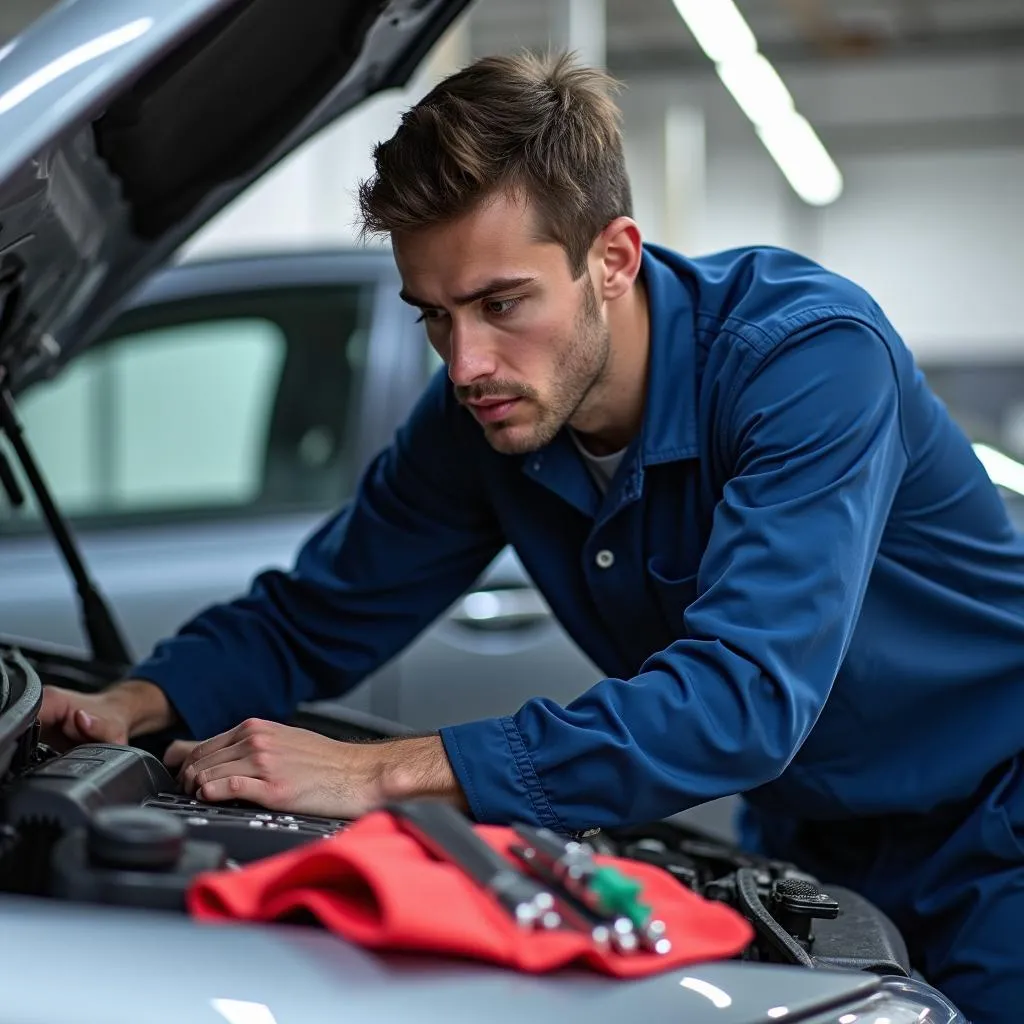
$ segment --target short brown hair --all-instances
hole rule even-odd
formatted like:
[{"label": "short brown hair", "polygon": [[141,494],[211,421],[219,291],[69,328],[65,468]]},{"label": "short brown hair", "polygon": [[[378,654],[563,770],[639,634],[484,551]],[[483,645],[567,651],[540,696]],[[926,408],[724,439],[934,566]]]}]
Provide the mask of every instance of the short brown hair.
[{"label": "short brown hair", "polygon": [[468,212],[477,202],[502,189],[537,204],[541,235],[564,246],[575,278],[582,275],[593,239],[617,216],[632,216],[631,194],[623,153],[619,111],[612,97],[619,84],[602,71],[578,65],[567,52],[545,57],[528,54],[482,58],[443,81],[404,115],[394,136],[374,147],[374,175],[358,186],[364,235],[409,231],[450,220]]}]

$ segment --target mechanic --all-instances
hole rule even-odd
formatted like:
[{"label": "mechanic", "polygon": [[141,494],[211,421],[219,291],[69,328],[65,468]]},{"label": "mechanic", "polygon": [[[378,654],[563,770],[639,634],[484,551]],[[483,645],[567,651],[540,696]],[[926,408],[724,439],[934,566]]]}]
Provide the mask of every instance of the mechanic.
[{"label": "mechanic", "polygon": [[[204,611],[118,684],[96,696],[47,689],[42,725],[65,742],[126,740],[176,724],[201,743],[178,742],[165,755],[189,789],[208,801],[243,798],[275,809],[353,817],[393,797],[448,796],[482,822],[531,821],[564,831],[651,821],[730,793],[747,795],[746,841],[861,891],[896,919],[921,970],[979,1024],[1015,1021],[1024,1002],[1024,761],[1024,544],[970,445],[916,370],[911,355],[876,303],[854,284],[789,251],[753,247],[695,259],[643,242],[632,212],[612,81],[564,56],[484,59],[446,80],[405,114],[394,136],[374,149],[375,174],[359,188],[365,231],[389,235],[408,302],[420,311],[428,339],[445,364],[389,447],[368,466],[355,499],[307,540],[292,571],[260,574],[245,597]],[[607,676],[566,707],[537,696],[515,713],[387,742],[346,744],[283,725],[299,702],[342,695],[397,653],[460,596],[506,543],[512,545],[563,626]]]}]

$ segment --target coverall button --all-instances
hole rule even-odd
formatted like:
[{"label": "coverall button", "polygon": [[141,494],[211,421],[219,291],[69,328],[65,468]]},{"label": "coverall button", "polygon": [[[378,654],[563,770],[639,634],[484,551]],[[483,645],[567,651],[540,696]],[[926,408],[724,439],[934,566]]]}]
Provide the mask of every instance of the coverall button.
[{"label": "coverall button", "polygon": [[596,553],[595,561],[598,567],[602,569],[610,568],[614,564],[615,558],[613,552],[607,549],[603,549]]}]

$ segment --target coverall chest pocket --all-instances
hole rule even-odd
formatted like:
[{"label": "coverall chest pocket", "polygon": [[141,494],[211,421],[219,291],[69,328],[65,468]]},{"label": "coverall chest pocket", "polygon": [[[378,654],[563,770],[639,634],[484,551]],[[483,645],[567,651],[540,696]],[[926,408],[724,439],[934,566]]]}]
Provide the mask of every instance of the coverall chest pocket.
[{"label": "coverall chest pocket", "polygon": [[648,583],[661,613],[672,640],[685,638],[687,634],[684,620],[685,612],[697,597],[697,573],[677,576],[666,571],[666,567],[658,556],[652,556],[647,563]]}]

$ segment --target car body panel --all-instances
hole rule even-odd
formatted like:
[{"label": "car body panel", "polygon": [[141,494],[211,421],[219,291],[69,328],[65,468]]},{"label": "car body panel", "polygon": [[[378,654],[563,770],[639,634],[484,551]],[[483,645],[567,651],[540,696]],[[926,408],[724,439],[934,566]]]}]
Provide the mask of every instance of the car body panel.
[{"label": "car body panel", "polygon": [[305,1024],[315,1021],[470,1024],[522,1024],[523,1020],[555,1022],[595,1016],[608,1021],[644,1020],[644,1024],[769,1024],[785,1006],[790,1019],[801,1019],[808,1010],[855,1002],[878,988],[878,978],[864,974],[725,963],[679,968],[641,980],[621,981],[578,970],[535,976],[472,963],[410,956],[383,956],[347,944],[321,931],[285,925],[261,928],[230,924],[199,925],[170,915],[8,898],[0,899],[0,934],[19,936],[4,952],[0,976],[5,992],[0,1022],[43,1024],[72,1020],[77,1024],[206,1024]]},{"label": "car body panel", "polygon": [[6,141],[0,156],[0,183],[34,162],[37,155],[58,140],[70,128],[90,122],[112,98],[182,39],[231,6],[234,0],[178,0],[173,5],[160,0],[108,0],[102,3],[63,3],[54,8],[0,50],[0,134]]}]

